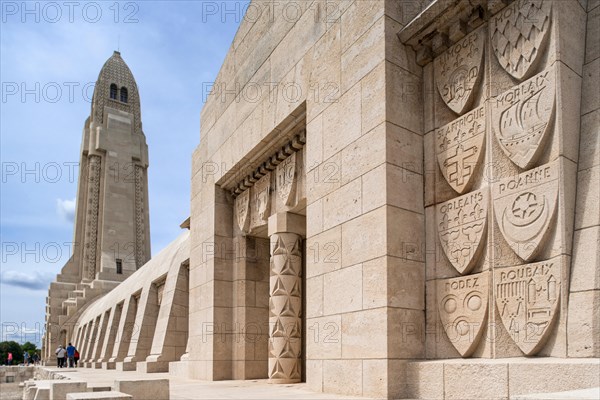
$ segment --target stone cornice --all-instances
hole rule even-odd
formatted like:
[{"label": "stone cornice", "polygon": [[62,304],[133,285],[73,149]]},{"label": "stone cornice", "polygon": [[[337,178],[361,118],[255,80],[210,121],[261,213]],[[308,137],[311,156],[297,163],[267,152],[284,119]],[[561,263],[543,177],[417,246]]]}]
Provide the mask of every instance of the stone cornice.
[{"label": "stone cornice", "polygon": [[417,52],[417,62],[422,66],[426,65],[436,57],[462,38],[481,25],[492,15],[513,1],[511,0],[437,0],[432,3],[398,33],[398,37],[403,43],[411,46]]}]

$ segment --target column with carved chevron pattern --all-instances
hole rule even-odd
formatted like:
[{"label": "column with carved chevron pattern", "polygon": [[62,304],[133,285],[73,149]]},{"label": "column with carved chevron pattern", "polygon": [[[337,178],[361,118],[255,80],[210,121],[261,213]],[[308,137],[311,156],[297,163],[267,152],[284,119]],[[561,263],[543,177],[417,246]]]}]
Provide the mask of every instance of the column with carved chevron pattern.
[{"label": "column with carved chevron pattern", "polygon": [[269,378],[272,383],[292,383],[301,381],[301,347],[302,338],[301,334],[302,278],[302,238],[299,234],[286,232],[271,233],[270,285],[269,318]]}]

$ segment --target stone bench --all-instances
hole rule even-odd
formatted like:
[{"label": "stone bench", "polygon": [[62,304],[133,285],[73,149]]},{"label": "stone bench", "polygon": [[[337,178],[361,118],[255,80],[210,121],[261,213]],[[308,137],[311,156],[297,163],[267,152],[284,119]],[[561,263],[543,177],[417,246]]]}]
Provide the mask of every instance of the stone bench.
[{"label": "stone bench", "polygon": [[58,380],[40,380],[35,382],[28,381],[25,386],[23,397],[24,400],[66,400],[67,393],[87,391],[87,383],[78,381]]},{"label": "stone bench", "polygon": [[130,394],[134,400],[146,400],[150,399],[157,400],[169,400],[170,396],[169,391],[169,379],[133,379],[131,380],[115,380],[114,387],[115,391]]},{"label": "stone bench", "polygon": [[49,384],[53,381],[36,381],[30,380],[26,382],[23,394],[23,400],[49,400],[50,396],[50,388]]},{"label": "stone bench", "polygon": [[82,381],[64,381],[60,382],[54,382],[50,384],[50,400],[67,400],[67,394],[77,392],[82,392],[87,391],[87,383]]},{"label": "stone bench", "polygon": [[92,392],[70,393],[68,394],[66,400],[91,400],[95,399],[110,400],[121,400],[132,399],[131,395],[115,391],[105,391],[101,392]]}]

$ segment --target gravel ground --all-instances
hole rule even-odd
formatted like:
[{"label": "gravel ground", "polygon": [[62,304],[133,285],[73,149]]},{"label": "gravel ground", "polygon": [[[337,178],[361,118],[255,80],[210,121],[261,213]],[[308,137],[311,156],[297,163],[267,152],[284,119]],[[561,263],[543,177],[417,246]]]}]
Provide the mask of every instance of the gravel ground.
[{"label": "gravel ground", "polygon": [[19,383],[4,383],[0,385],[0,400],[21,400],[23,393],[23,389],[19,387]]}]

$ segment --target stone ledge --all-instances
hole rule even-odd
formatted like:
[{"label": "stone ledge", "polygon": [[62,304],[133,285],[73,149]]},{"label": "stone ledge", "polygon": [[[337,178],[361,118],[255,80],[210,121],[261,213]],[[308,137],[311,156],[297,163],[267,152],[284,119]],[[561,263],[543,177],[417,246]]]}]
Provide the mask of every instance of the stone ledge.
[{"label": "stone ledge", "polygon": [[[456,359],[401,362],[396,371],[398,379],[405,382],[399,394],[401,398],[456,399],[475,398],[504,399],[533,394],[570,390],[589,389],[598,386],[598,378],[600,374],[600,364],[597,359],[519,358],[507,358],[503,359]],[[473,384],[473,377],[478,378],[478,384]]]},{"label": "stone ledge", "polygon": [[170,396],[169,381],[168,379],[132,379],[130,380],[115,380],[114,389],[119,392],[130,394],[134,400],[144,400],[148,399],[163,400],[169,400]]},{"label": "stone ledge", "polygon": [[109,391],[107,392],[89,392],[75,393],[71,393],[67,395],[67,400],[89,400],[93,399],[114,400],[132,399],[132,396],[127,394],[115,391]]},{"label": "stone ledge", "polygon": [[562,392],[548,393],[534,394],[511,397],[511,399],[516,400],[532,400],[536,399],[551,400],[565,400],[569,399],[586,400],[596,400],[600,398],[600,387],[594,388]]}]

